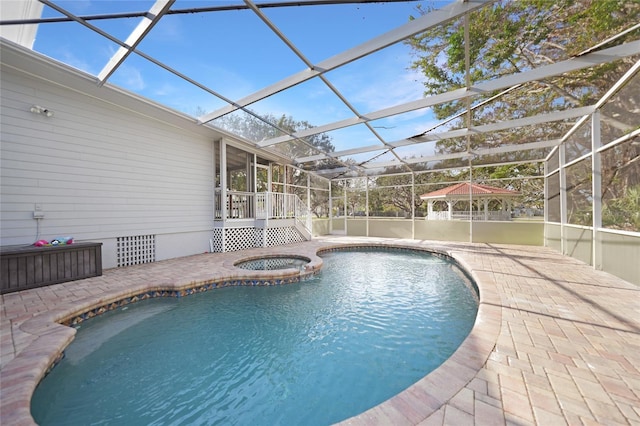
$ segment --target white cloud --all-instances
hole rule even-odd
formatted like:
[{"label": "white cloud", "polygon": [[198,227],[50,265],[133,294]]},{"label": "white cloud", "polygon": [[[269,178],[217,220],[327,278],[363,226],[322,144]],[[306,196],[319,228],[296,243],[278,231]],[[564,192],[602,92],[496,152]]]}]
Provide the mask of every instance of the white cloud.
[{"label": "white cloud", "polygon": [[415,71],[406,69],[409,63],[409,59],[403,60],[392,54],[388,54],[376,61],[369,61],[367,69],[363,71],[363,75],[351,81],[348,91],[352,93],[351,98],[367,110],[362,112],[371,112],[423,98],[423,87],[421,83],[421,76]]},{"label": "white cloud", "polygon": [[147,37],[155,42],[160,42],[169,41],[173,43],[184,40],[184,33],[183,28],[179,19],[162,19],[160,23],[155,26],[151,31]]},{"label": "white cloud", "polygon": [[177,87],[169,83],[165,82],[160,85],[154,86],[153,91],[154,95],[162,97],[163,96],[168,96],[176,94],[178,91]]},{"label": "white cloud", "polygon": [[143,78],[142,74],[138,68],[126,64],[122,64],[115,72],[112,78],[113,82],[127,89],[138,92],[144,90],[146,86],[145,82]]},{"label": "white cloud", "polygon": [[92,10],[92,2],[89,0],[74,0],[73,5],[73,12],[77,14],[79,14],[87,12],[91,10]]},{"label": "white cloud", "polygon": [[[135,54],[130,54],[123,63],[120,64],[109,78],[110,82],[132,91],[137,92],[143,91],[147,86],[144,78],[142,68],[138,65],[142,64],[146,66],[144,62],[136,62],[136,65],[132,65],[132,62],[138,60]],[[104,61],[103,65],[107,65],[114,55],[119,51],[120,46],[110,43],[102,46],[101,51],[102,60]]]},{"label": "white cloud", "polygon": [[88,73],[93,75],[97,74],[97,73],[86,60],[79,58],[73,54],[71,50],[63,48],[60,52],[59,57],[61,61],[71,66]]}]

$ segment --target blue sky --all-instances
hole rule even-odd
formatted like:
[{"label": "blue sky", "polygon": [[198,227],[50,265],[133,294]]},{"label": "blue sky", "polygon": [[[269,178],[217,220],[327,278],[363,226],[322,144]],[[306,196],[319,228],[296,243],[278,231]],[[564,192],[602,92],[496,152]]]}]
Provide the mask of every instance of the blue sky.
[{"label": "blue sky", "polygon": [[[250,10],[165,16],[140,45],[138,49],[228,98],[236,100],[305,69],[304,63]],[[316,63],[406,23],[411,15],[417,15],[415,8],[419,3],[441,6],[449,2],[405,2],[399,3],[291,7],[263,9],[264,13],[311,62]],[[325,75],[362,114],[421,98],[423,90],[420,76],[409,69],[411,58],[409,49],[402,43],[330,72]],[[156,66],[138,55],[130,55],[108,82],[193,116],[200,110],[209,112],[226,105],[223,101]],[[34,49],[96,76],[118,48],[117,44],[76,23],[40,24]],[[321,82],[314,79],[273,97],[253,104],[250,108],[261,114],[286,115],[318,125],[352,117],[353,113]],[[434,122],[429,111],[419,111],[373,123],[389,142],[422,132]],[[119,12],[133,12],[149,10],[154,1],[102,1],[75,0],[54,2],[78,16]],[[331,135],[338,150],[379,143],[372,134],[354,126]],[[113,20],[94,20],[89,22],[123,41],[139,22],[140,18],[122,18]],[[237,3],[228,1],[188,1],[178,0],[171,9],[180,9]],[[57,12],[45,6],[43,17],[61,16]]]}]

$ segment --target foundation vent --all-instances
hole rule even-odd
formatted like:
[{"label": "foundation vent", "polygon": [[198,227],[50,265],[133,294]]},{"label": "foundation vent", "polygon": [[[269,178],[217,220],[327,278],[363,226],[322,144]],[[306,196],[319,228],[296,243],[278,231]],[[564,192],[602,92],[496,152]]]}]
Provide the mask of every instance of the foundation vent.
[{"label": "foundation vent", "polygon": [[117,266],[120,267],[146,263],[150,263],[155,261],[155,235],[141,235],[137,236],[117,237]]}]

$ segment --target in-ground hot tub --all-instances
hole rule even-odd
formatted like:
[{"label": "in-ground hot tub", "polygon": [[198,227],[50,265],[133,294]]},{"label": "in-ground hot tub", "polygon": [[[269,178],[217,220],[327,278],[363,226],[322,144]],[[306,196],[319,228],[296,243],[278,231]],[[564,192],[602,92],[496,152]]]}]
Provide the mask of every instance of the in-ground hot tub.
[{"label": "in-ground hot tub", "polygon": [[280,255],[278,256],[269,256],[241,261],[233,265],[236,267],[251,270],[277,270],[294,268],[292,269],[305,270],[306,265],[310,263],[310,259],[302,256],[294,256],[288,255],[284,256]]}]

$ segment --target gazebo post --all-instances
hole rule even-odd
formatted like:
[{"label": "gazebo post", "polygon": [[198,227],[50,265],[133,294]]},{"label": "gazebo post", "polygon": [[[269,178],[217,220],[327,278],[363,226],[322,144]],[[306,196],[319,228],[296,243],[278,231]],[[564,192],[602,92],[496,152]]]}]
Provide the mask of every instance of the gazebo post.
[{"label": "gazebo post", "polygon": [[484,200],[484,220],[487,221],[489,220],[488,207],[489,201],[486,197]]},{"label": "gazebo post", "polygon": [[448,214],[447,218],[448,220],[452,220],[453,218],[453,201],[449,200],[447,200],[448,210]]}]

